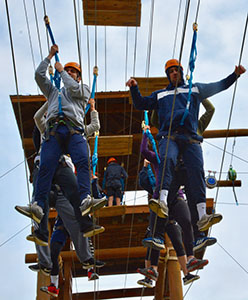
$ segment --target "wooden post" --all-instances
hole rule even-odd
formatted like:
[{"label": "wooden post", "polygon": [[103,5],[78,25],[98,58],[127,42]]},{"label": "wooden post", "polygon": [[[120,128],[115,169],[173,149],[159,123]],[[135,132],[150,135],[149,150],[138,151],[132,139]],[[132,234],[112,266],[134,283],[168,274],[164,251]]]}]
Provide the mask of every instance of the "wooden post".
[{"label": "wooden post", "polygon": [[161,250],[163,251],[160,251],[160,255],[158,265],[158,271],[159,275],[158,279],[156,283],[155,290],[155,299],[158,300],[163,300],[164,298],[165,291],[166,273],[166,265],[167,257],[169,253],[165,250]]},{"label": "wooden post", "polygon": [[170,300],[182,300],[183,298],[182,283],[181,276],[181,272],[176,253],[174,249],[170,240],[166,233],[165,238],[167,250],[169,253],[167,264],[167,271],[169,282],[169,286]]},{"label": "wooden post", "polygon": [[50,295],[44,292],[40,291],[40,288],[43,286],[49,286],[50,284],[50,276],[46,276],[40,272],[38,272],[37,277],[37,293],[36,300],[50,300]]},{"label": "wooden post", "polygon": [[63,289],[63,296],[64,294],[63,300],[72,300],[72,262],[70,261],[65,261],[64,264],[64,277],[65,279]]}]

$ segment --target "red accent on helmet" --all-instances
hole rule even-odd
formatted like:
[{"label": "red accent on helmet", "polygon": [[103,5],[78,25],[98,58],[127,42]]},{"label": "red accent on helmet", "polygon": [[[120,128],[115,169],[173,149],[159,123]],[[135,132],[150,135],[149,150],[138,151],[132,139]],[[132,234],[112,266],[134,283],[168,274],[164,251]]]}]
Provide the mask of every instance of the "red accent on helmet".
[{"label": "red accent on helmet", "polygon": [[112,162],[117,162],[117,160],[113,157],[112,157],[108,159],[107,164],[111,163]]}]

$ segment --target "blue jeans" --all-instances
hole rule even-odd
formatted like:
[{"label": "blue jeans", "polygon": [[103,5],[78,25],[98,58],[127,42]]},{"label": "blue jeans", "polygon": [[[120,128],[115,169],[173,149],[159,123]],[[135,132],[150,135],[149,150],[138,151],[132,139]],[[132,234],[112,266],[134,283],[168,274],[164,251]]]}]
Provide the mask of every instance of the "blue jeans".
[{"label": "blue jeans", "polygon": [[[206,202],[206,190],[204,174],[203,163],[202,150],[200,144],[192,144],[188,143],[184,137],[179,136],[174,140],[170,140],[168,146],[168,150],[162,185],[162,189],[169,190],[175,173],[175,168],[177,161],[178,154],[180,153],[182,156],[186,170],[188,181],[187,188],[190,194],[190,199],[187,199],[195,206],[199,203]],[[166,148],[168,140],[167,138],[162,138],[159,143],[159,150],[161,161],[159,168],[159,188],[161,183],[162,179],[164,165],[165,159]]]},{"label": "blue jeans", "polygon": [[[80,199],[81,201],[91,194],[90,191],[90,181],[89,174],[88,157],[89,159],[87,140],[80,134],[74,134],[70,136],[70,133],[66,125],[61,125],[57,128],[56,132],[59,136],[61,141],[65,144],[69,138],[67,147],[68,151],[75,166],[77,170],[77,177]],[[42,145],[41,153],[40,158],[40,167],[38,176],[35,194],[35,200],[40,207],[46,210],[45,204],[48,200],[47,196],[51,189],[52,180],[56,170],[58,166],[59,159],[62,153],[61,147],[55,137],[50,135],[49,139],[45,141]]]}]

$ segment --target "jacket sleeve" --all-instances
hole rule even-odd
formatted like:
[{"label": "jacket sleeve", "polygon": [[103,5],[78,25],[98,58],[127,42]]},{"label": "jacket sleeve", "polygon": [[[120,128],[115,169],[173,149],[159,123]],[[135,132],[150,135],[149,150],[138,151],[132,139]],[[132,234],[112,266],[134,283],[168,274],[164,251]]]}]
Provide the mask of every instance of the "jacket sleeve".
[{"label": "jacket sleeve", "polygon": [[37,84],[44,95],[47,99],[49,96],[49,95],[53,89],[56,89],[46,75],[47,69],[50,62],[51,61],[47,58],[45,58],[40,64],[37,68],[35,72],[35,79]]},{"label": "jacket sleeve", "polygon": [[204,131],[205,131],[209,124],[212,118],[215,111],[215,107],[213,105],[208,99],[204,99],[202,102],[203,105],[206,110],[205,112],[200,118],[198,122],[198,125],[197,134],[202,135]]},{"label": "jacket sleeve", "polygon": [[195,85],[198,87],[201,99],[204,99],[212,96],[230,87],[237,79],[237,75],[234,72],[224,79],[220,80],[221,81],[206,84],[202,83],[196,83]]},{"label": "jacket sleeve", "polygon": [[83,85],[83,93],[82,90],[82,84],[76,81],[64,70],[60,73],[61,75],[61,77],[64,84],[64,86],[70,93],[73,99],[80,101],[82,101],[83,99],[85,106],[88,101],[90,95],[90,91],[88,86],[84,84]]},{"label": "jacket sleeve", "polygon": [[124,179],[125,179],[129,176],[128,175],[124,168],[122,166],[121,168],[121,173]]},{"label": "jacket sleeve", "polygon": [[143,136],[140,149],[141,153],[144,157],[144,158],[148,160],[153,164],[155,161],[156,163],[156,154],[152,151],[149,150],[148,145],[148,138],[146,134],[144,132]]},{"label": "jacket sleeve", "polygon": [[46,126],[45,127],[46,120],[44,115],[47,111],[48,107],[48,102],[46,101],[39,109],[35,114],[33,118],[34,118],[34,121],[41,134],[43,134],[45,132]]},{"label": "jacket sleeve", "polygon": [[100,126],[99,115],[97,111],[95,110],[94,110],[90,112],[91,123],[90,124],[86,126],[86,132],[87,136],[90,136],[95,132],[100,130]]},{"label": "jacket sleeve", "polygon": [[139,91],[138,86],[134,86],[130,88],[130,90],[134,106],[137,110],[152,110],[157,108],[157,99],[156,92],[153,92],[150,96],[142,97]]}]

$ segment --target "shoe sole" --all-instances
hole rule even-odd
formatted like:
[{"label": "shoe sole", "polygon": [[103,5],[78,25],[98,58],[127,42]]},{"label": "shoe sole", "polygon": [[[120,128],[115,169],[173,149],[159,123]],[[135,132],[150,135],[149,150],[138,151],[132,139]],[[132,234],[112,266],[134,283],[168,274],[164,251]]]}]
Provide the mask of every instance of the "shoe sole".
[{"label": "shoe sole", "polygon": [[208,246],[210,246],[216,243],[218,241],[216,240],[207,240],[201,244],[194,247],[193,246],[193,251],[195,252],[199,252],[203,250]]},{"label": "shoe sole", "polygon": [[137,272],[145,276],[146,277],[155,281],[157,281],[158,278],[157,278],[151,274],[147,272],[143,272],[139,269],[137,269]]},{"label": "shoe sole", "polygon": [[204,266],[208,264],[208,260],[204,260],[206,261],[202,261],[201,263],[197,263],[188,268],[187,267],[188,272],[190,272],[194,271],[198,269],[203,269]]},{"label": "shoe sole", "polygon": [[105,266],[105,263],[101,265],[98,265],[90,264],[86,266],[87,265],[83,265],[82,268],[86,270],[92,268],[96,267],[97,268],[101,268]]},{"label": "shoe sole", "polygon": [[91,237],[101,233],[105,231],[105,228],[104,227],[100,227],[102,228],[92,230],[87,232],[82,235],[85,237]]},{"label": "shoe sole", "polygon": [[41,221],[41,219],[37,218],[33,213],[29,212],[26,211],[21,209],[19,206],[15,206],[15,208],[17,211],[25,216],[26,216],[32,219],[39,224]]},{"label": "shoe sole", "polygon": [[95,211],[100,209],[105,206],[108,202],[108,201],[105,197],[105,199],[100,202],[99,202],[96,204],[92,206],[91,205],[91,209],[90,213],[94,213]]},{"label": "shoe sole", "polygon": [[186,285],[190,283],[199,279],[200,279],[200,276],[196,275],[198,276],[191,279],[186,282],[184,282],[184,285]]},{"label": "shoe sole", "polygon": [[217,216],[213,216],[206,225],[200,228],[198,228],[200,232],[201,231],[205,231],[209,229],[212,225],[219,223],[222,219],[223,218],[222,215],[215,215]]},{"label": "shoe sole", "polygon": [[25,238],[29,241],[34,242],[39,245],[42,246],[48,246],[48,242],[43,241],[38,238],[35,236],[28,236]]},{"label": "shoe sole", "polygon": [[137,284],[144,286],[148,288],[153,288],[153,286],[141,280],[137,281]]},{"label": "shoe sole", "polygon": [[153,241],[142,241],[143,246],[147,248],[151,248],[155,250],[160,250],[158,251],[165,249],[165,247],[166,246],[157,244]]},{"label": "shoe sole", "polygon": [[53,294],[55,293],[50,292],[47,290],[43,290],[42,287],[40,289],[41,291],[46,293],[54,297],[58,297],[58,294]]},{"label": "shoe sole", "polygon": [[82,212],[81,213],[82,216],[84,216],[94,212],[95,211],[105,206],[107,203],[108,202],[107,199],[106,199],[102,200],[103,201],[97,203],[97,204],[89,206],[89,207]]},{"label": "shoe sole", "polygon": [[163,212],[161,208],[157,202],[149,201],[149,208],[156,214],[161,218],[166,218],[169,216],[167,215]]}]

